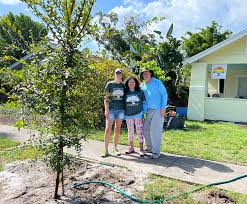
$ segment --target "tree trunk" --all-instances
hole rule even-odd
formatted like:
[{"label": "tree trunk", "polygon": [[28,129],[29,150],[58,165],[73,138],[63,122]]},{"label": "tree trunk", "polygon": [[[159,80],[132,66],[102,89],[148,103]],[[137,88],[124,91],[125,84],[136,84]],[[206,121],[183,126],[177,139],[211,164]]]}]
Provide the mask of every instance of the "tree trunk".
[{"label": "tree trunk", "polygon": [[[64,195],[64,185],[63,178],[64,180],[63,171],[63,167],[61,166],[63,162],[63,139],[61,135],[60,137],[59,141],[60,139],[59,152],[59,158],[61,158],[60,162],[59,160],[59,166],[60,164],[59,170],[57,172],[56,183],[55,190],[54,199],[58,199],[59,198],[58,193],[60,178],[60,173],[61,175],[62,192],[62,195]],[[62,133],[64,129],[62,127],[61,129]]]},{"label": "tree trunk", "polygon": [[[63,164],[64,154],[63,150],[64,146],[64,133],[65,123],[64,125],[65,117],[65,109],[66,93],[67,89],[66,85],[63,85],[60,97],[60,106],[59,110],[60,114],[60,130],[59,132],[60,136],[59,141],[60,139],[59,152],[59,158],[61,158],[61,161],[59,161],[59,170],[57,173],[56,184],[54,198],[57,199],[58,197],[58,195],[59,179],[61,173],[61,176],[62,193],[63,197],[65,195],[64,188],[64,177]],[[72,63],[73,55],[73,51],[72,53],[68,52],[70,53],[67,52],[66,61],[66,67],[71,67]],[[65,76],[63,78],[64,81],[66,81]],[[63,83],[66,84],[68,83]]]},{"label": "tree trunk", "polygon": [[[62,189],[62,196],[66,195],[65,194],[64,189],[64,171],[62,168],[61,177],[61,183],[62,187],[61,185]],[[62,154],[62,160],[63,158],[63,153]],[[63,148],[62,151],[63,152]]]},{"label": "tree trunk", "polygon": [[[62,194],[64,197],[64,183],[63,166],[64,154],[63,150],[64,144],[64,133],[65,123],[64,125],[65,117],[65,109],[66,91],[66,87],[67,86],[63,85],[61,94],[60,99],[60,117],[61,115],[60,122],[60,128],[59,135],[60,133],[59,142],[59,152],[58,154],[60,159],[59,164],[59,175],[61,172],[61,180]],[[59,176],[58,179],[58,184],[59,182]],[[55,189],[55,193],[57,190],[58,189]]]},{"label": "tree trunk", "polygon": [[62,196],[66,195],[65,194],[64,189],[64,176],[63,171],[62,169],[61,177],[62,191]]},{"label": "tree trunk", "polygon": [[59,198],[58,193],[59,184],[60,180],[59,179],[60,175],[60,171],[57,171],[56,184],[55,188],[54,199],[58,199]]}]

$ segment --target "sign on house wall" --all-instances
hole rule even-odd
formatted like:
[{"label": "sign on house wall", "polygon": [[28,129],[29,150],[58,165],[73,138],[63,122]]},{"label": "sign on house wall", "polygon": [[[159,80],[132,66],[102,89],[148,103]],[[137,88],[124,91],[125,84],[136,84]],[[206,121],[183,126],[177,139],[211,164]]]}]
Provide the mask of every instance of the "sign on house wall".
[{"label": "sign on house wall", "polygon": [[212,67],[211,74],[211,78],[214,79],[226,79],[227,65],[228,64],[213,64]]}]

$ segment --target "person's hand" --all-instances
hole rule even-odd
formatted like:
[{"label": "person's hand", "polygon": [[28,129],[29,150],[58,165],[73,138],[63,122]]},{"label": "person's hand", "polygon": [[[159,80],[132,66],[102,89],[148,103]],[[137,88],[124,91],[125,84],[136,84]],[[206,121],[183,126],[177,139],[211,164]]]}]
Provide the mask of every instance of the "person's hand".
[{"label": "person's hand", "polygon": [[107,120],[109,117],[109,111],[106,110],[104,114]]},{"label": "person's hand", "polygon": [[166,113],[166,110],[165,109],[161,109],[160,112],[161,116],[164,117]]}]

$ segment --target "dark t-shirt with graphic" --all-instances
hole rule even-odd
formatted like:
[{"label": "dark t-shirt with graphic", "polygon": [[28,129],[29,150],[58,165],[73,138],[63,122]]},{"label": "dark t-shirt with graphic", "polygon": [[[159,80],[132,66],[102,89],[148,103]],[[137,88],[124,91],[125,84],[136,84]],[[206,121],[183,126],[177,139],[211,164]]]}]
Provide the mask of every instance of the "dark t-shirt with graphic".
[{"label": "dark t-shirt with graphic", "polygon": [[135,115],[142,112],[143,110],[143,101],[145,101],[145,97],[143,92],[141,91],[131,91],[129,90],[125,95],[124,99],[125,107],[125,114],[126,116],[130,116]]},{"label": "dark t-shirt with graphic", "polygon": [[109,99],[109,110],[124,110],[124,84],[122,83],[119,84],[113,81],[109,81],[111,82],[108,82],[104,90],[110,94]]}]

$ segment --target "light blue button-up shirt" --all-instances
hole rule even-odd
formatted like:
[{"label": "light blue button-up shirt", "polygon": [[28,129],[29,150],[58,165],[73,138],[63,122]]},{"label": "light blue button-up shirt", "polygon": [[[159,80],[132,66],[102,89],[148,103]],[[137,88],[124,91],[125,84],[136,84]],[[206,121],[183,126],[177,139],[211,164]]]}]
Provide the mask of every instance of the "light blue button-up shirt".
[{"label": "light blue button-up shirt", "polygon": [[[150,81],[148,83],[146,82],[141,85],[141,89],[143,90],[146,100],[148,110],[149,109],[165,109],[167,104],[167,92],[165,87],[161,81],[157,79],[152,77]],[[145,109],[144,111],[146,111]]]}]

